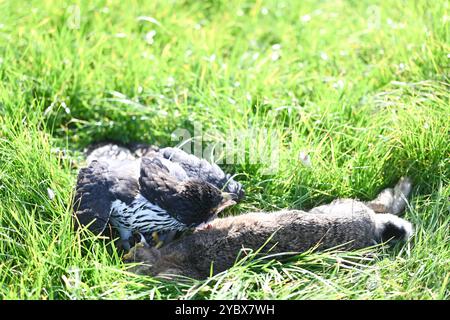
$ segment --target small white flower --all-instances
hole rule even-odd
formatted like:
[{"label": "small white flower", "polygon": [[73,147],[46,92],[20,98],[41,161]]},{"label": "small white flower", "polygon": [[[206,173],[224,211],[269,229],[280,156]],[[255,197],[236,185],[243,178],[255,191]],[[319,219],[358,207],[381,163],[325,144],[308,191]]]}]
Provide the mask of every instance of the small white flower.
[{"label": "small white flower", "polygon": [[145,21],[155,24],[159,26],[161,25],[159,21],[152,17],[144,16],[140,16],[136,18],[138,19],[136,20],[141,21]]},{"label": "small white flower", "polygon": [[341,79],[338,80],[338,81],[333,84],[333,87],[336,89],[343,89],[345,85],[344,81]]},{"label": "small white flower", "polygon": [[280,59],[281,56],[279,52],[277,51],[273,52],[271,55],[271,59],[272,61],[276,61],[276,60]]},{"label": "small white flower", "polygon": [[329,60],[329,59],[328,55],[324,52],[323,51],[320,55],[321,59],[325,61]]},{"label": "small white flower", "polygon": [[272,46],[272,50],[277,51],[281,50],[281,45],[279,44],[275,44],[273,45]]},{"label": "small white flower", "polygon": [[145,52],[141,52],[143,53],[141,54],[143,58],[150,60],[155,60],[156,57],[152,54],[146,51],[143,51]]},{"label": "small white flower", "polygon": [[47,194],[51,202],[52,201],[53,201],[55,197],[55,193],[51,188],[47,188]]},{"label": "small white flower", "polygon": [[307,23],[305,22],[309,22],[311,20],[311,16],[307,14],[301,17],[301,21]]},{"label": "small white flower", "polygon": [[61,102],[61,106],[67,114],[70,114],[71,111],[70,108],[68,108],[65,102]]},{"label": "small white flower", "polygon": [[269,11],[267,8],[263,7],[261,10],[261,14],[263,15],[267,15]]},{"label": "small white flower", "polygon": [[228,98],[228,102],[233,105],[237,104],[236,103],[236,101],[234,99],[230,98]]},{"label": "small white flower", "polygon": [[175,84],[175,79],[172,77],[168,77],[166,82],[166,86],[171,87]]},{"label": "small white flower", "polygon": [[302,164],[306,166],[307,167],[311,167],[311,159],[307,152],[303,151],[302,150],[299,154],[298,158]]},{"label": "small white flower", "polygon": [[53,102],[49,105],[50,106],[46,108],[44,112],[44,116],[48,115],[49,113],[53,111],[53,108],[55,104],[55,102]]},{"label": "small white flower", "polygon": [[148,32],[145,36],[145,40],[149,45],[150,43],[150,45],[154,43],[154,36],[156,35],[156,31],[154,30],[152,30]]}]

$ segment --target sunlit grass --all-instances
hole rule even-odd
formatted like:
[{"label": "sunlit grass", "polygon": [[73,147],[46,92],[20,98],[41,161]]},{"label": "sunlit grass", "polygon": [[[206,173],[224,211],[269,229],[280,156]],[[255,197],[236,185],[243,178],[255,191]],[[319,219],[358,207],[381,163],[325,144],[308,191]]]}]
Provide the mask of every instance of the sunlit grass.
[{"label": "sunlit grass", "polygon": [[[53,1],[0,1],[0,297],[7,299],[112,299],[218,298],[331,299],[449,299],[450,268],[449,203],[450,152],[449,143],[449,10],[447,1],[126,1],[57,2]],[[202,282],[190,280],[173,282],[132,275],[108,241],[94,239],[72,232],[71,201],[77,170],[82,162],[80,151],[91,142],[108,139],[125,142],[143,141],[161,145],[176,145],[171,132],[182,127],[191,131],[201,123],[206,142],[220,143],[242,140],[242,131],[255,130],[255,138],[242,144],[231,144],[236,163],[223,166],[245,184],[247,198],[231,212],[235,214],[257,209],[308,208],[338,197],[370,198],[405,174],[411,176],[415,184],[414,194],[405,217],[415,225],[416,233],[410,243],[392,249],[380,248],[354,253],[336,251],[303,254],[282,262],[250,256],[225,273]],[[276,171],[266,174],[272,162],[249,163],[248,157],[272,144],[278,144]],[[310,157],[306,163],[299,155]]]}]

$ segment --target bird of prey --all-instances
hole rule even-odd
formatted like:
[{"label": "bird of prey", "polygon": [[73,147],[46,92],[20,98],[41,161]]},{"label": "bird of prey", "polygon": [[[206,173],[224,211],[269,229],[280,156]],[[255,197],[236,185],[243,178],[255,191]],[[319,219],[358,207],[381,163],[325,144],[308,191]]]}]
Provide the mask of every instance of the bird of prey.
[{"label": "bird of prey", "polygon": [[102,234],[109,224],[119,231],[122,247],[127,251],[130,247],[129,240],[137,233],[143,243],[149,234],[171,232],[182,231],[196,227],[213,219],[220,212],[243,198],[244,194],[242,185],[227,175],[216,165],[189,154],[178,148],[165,148],[161,149],[151,146],[139,144],[127,148],[114,144],[106,144],[92,148],[87,153],[88,166],[79,171],[76,188],[74,203],[77,225],[86,226],[95,234]]}]

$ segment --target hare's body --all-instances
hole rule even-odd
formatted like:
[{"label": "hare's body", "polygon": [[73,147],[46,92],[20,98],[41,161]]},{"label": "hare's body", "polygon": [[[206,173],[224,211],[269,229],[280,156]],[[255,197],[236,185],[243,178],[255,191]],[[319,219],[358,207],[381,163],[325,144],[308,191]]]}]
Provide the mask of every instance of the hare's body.
[{"label": "hare's body", "polygon": [[[400,240],[406,240],[412,233],[412,227],[410,223],[389,213],[377,214],[371,208],[372,204],[349,199],[341,199],[327,205],[314,208],[308,212],[296,210],[284,210],[270,213],[260,212],[250,213],[213,220],[209,228],[196,231],[192,234],[184,237],[160,249],[137,246],[128,254],[127,259],[145,263],[137,267],[135,271],[152,275],[173,274],[183,275],[195,278],[205,278],[211,273],[221,272],[232,266],[242,249],[249,249],[255,251],[261,249],[261,253],[297,253],[313,248],[321,250],[338,246],[342,249],[356,249],[365,247],[391,239]],[[384,205],[384,211],[392,208],[393,202],[406,202],[404,193],[402,197],[398,196],[394,201],[390,198],[381,203],[377,197],[377,209]],[[409,180],[403,179],[398,185],[410,184]],[[395,208],[401,207],[399,203],[395,203]]]}]

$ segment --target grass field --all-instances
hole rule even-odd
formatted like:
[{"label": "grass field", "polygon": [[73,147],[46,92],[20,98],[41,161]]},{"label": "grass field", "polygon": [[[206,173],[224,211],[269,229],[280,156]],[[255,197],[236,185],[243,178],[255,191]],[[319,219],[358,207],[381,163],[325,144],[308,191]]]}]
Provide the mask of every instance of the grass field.
[{"label": "grass field", "polygon": [[[449,20],[449,1],[228,1],[92,1],[80,2],[0,0],[0,297],[4,299],[164,299],[168,298],[225,299],[450,299],[450,191]],[[369,250],[373,253],[337,251],[303,254],[282,263],[250,257],[227,272],[204,281],[167,282],[131,274],[115,250],[104,240],[91,241],[72,231],[71,198],[83,148],[91,142],[108,139],[125,142],[143,141],[161,145],[176,145],[172,133],[181,127],[190,130],[201,123],[206,142],[239,141],[241,133],[253,129],[257,136],[230,151],[239,157],[236,163],[223,166],[245,185],[248,194],[244,202],[232,210],[233,215],[256,209],[309,208],[338,197],[369,199],[404,175],[412,177],[416,186],[405,217],[415,225],[415,235],[409,243],[390,249],[383,247]],[[272,162],[249,163],[248,157],[274,143],[278,160],[276,170],[267,172]],[[299,153],[310,155],[311,163],[299,161]]]}]

